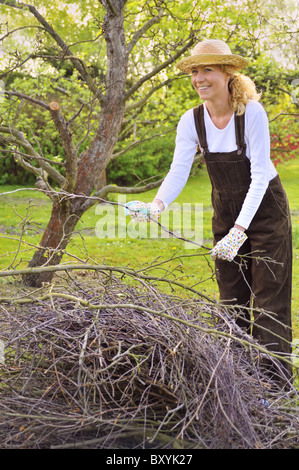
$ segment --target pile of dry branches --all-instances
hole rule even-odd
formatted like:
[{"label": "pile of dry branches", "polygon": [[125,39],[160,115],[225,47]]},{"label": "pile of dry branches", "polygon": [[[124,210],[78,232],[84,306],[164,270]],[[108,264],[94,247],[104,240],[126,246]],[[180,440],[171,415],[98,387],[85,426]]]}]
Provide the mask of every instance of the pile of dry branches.
[{"label": "pile of dry branches", "polygon": [[184,298],[162,293],[151,283],[135,285],[124,283],[119,277],[104,274],[94,285],[72,282],[64,290],[54,289],[42,300],[36,297],[18,297],[18,303],[2,303],[1,308],[1,340],[5,342],[5,361],[1,364],[0,438],[1,448],[199,448],[298,448],[299,419],[298,414],[298,394],[292,387],[287,392],[276,388],[258,367],[259,357],[268,353],[237,327],[230,313],[215,304],[192,296]]}]

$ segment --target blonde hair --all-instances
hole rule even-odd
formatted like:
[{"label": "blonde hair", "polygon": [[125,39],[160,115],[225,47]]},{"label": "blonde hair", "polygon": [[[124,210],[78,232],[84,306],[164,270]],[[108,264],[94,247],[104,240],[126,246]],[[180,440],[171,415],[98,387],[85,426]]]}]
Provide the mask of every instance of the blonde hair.
[{"label": "blonde hair", "polygon": [[232,108],[234,112],[238,115],[244,114],[246,105],[250,100],[260,101],[259,100],[262,94],[257,92],[255,84],[249,77],[243,74],[235,74],[233,68],[229,66],[223,65],[222,68],[224,72],[231,75],[229,82],[229,93],[230,91],[229,100]]}]

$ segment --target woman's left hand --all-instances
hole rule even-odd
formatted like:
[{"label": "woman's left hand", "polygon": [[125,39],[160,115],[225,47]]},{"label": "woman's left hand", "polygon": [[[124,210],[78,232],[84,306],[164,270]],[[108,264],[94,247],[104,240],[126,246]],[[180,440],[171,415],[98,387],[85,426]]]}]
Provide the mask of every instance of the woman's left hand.
[{"label": "woman's left hand", "polygon": [[246,234],[241,230],[235,227],[233,227],[225,237],[219,241],[211,251],[211,256],[214,261],[217,258],[231,262],[237,254],[240,248],[246,240],[248,238]]}]

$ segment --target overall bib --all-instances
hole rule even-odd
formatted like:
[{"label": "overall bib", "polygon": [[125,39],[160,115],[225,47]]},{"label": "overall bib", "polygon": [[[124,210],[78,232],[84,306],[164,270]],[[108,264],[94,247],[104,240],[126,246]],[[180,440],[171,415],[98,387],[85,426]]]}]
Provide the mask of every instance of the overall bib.
[{"label": "overall bib", "polygon": [[[248,255],[243,261],[237,256],[233,262],[216,259],[215,266],[221,304],[244,306],[237,309],[240,313],[236,321],[239,326],[245,328],[250,332],[250,306],[253,307],[253,318],[252,335],[270,351],[274,351],[282,355],[290,355],[292,338],[291,323],[292,254],[292,233],[290,212],[287,197],[278,175],[270,182],[262,201],[246,233],[248,238],[239,250],[239,254]],[[227,234],[234,225],[240,212],[251,181],[250,162],[246,155],[246,146],[244,137],[245,123],[244,115],[235,117],[235,123],[237,150],[226,153],[211,153],[208,148],[204,120],[204,107],[200,105],[194,109],[195,124],[212,186],[212,202],[213,210],[212,227],[214,238],[214,245]],[[292,367],[283,361],[284,372],[292,376]]]}]

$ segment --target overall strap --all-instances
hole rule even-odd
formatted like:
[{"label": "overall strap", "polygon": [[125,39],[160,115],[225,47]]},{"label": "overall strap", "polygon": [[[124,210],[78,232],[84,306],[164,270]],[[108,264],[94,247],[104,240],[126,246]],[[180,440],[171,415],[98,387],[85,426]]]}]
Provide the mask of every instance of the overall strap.
[{"label": "overall strap", "polygon": [[237,116],[235,113],[235,130],[236,138],[237,150],[237,154],[240,155],[244,152],[244,154],[246,149],[245,136],[245,113],[242,113],[244,114]]},{"label": "overall strap", "polygon": [[193,109],[196,129],[198,136],[201,149],[202,147],[203,154],[207,153],[209,151],[206,137],[206,133],[204,119],[204,109],[203,104],[201,104]]},{"label": "overall strap", "polygon": [[[203,103],[193,109],[195,123],[196,129],[198,135],[200,146],[204,154],[209,152],[208,148],[204,118],[204,108]],[[235,115],[235,132],[236,136],[237,152],[239,156],[246,150],[245,135],[245,112],[240,116]]]}]

